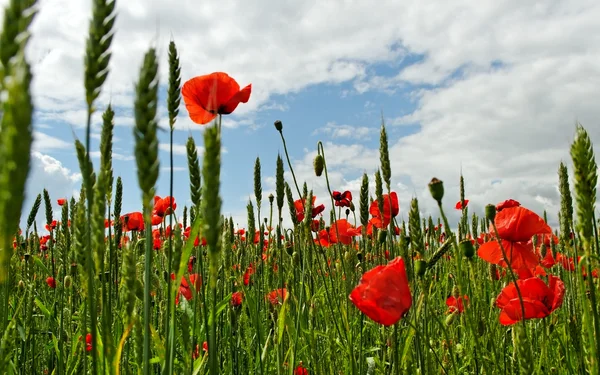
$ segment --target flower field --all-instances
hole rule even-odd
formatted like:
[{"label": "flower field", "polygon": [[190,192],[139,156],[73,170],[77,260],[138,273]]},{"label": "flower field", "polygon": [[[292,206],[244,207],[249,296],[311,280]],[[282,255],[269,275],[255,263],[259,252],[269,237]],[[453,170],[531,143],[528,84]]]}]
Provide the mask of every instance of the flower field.
[{"label": "flower field", "polygon": [[[183,83],[176,42],[168,45],[168,61],[159,61],[152,47],[143,58],[136,81],[134,139],[138,186],[125,186],[112,169],[114,111],[96,106],[108,69],[115,14],[115,1],[95,0],[84,59],[87,124],[86,139],[74,142],[83,181],[78,197],[53,197],[42,187],[32,207],[23,207],[32,141],[31,67],[24,54],[36,1],[11,0],[5,12],[0,39],[1,113],[0,144],[0,374],[285,374],[289,375],[330,374],[600,374],[599,245],[596,210],[598,170],[590,138],[584,128],[578,124],[570,151],[572,163],[556,165],[561,198],[560,229],[548,226],[545,213],[532,212],[514,197],[488,204],[483,212],[469,212],[468,182],[460,178],[460,201],[445,198],[443,182],[432,176],[428,190],[439,208],[439,217],[421,217],[418,199],[400,203],[390,183],[395,160],[390,160],[385,123],[380,128],[380,163],[373,175],[364,174],[360,191],[345,191],[329,185],[326,150],[319,141],[314,162],[315,175],[326,181],[329,195],[316,197],[304,181],[297,181],[287,151],[284,122],[277,120],[271,130],[280,134],[285,154],[267,161],[256,158],[254,169],[254,199],[247,205],[247,224],[240,226],[221,214],[221,119],[251,100],[252,88],[221,72],[202,74]],[[188,179],[173,181],[173,128],[183,105],[194,123],[206,127],[202,139],[187,138]],[[157,131],[159,120],[169,123],[171,136],[171,191],[156,191],[159,168]],[[169,64],[167,119],[158,119],[158,64]],[[263,195],[261,163],[276,162],[276,194]],[[143,199],[137,212],[122,212],[123,189],[138,189]],[[99,150],[90,149],[91,117],[101,111],[103,123]],[[173,183],[189,184],[191,206],[183,206],[189,197],[173,197]],[[447,213],[452,209],[462,212],[460,222],[448,222]],[[100,151],[100,162],[95,171],[89,153]],[[283,226],[283,216],[289,210],[292,226]],[[196,143],[205,147],[202,159],[198,156]],[[46,221],[43,228],[36,225],[40,216]],[[285,180],[284,171],[291,172],[292,180]],[[401,209],[409,221],[400,220]]]}]

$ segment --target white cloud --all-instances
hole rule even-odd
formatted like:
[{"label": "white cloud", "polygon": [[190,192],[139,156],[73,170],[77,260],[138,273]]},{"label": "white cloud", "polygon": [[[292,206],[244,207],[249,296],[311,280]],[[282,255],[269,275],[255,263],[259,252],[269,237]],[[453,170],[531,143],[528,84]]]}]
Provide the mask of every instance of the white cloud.
[{"label": "white cloud", "polygon": [[74,143],[67,142],[55,137],[53,137],[35,130],[33,133],[34,142],[33,140],[32,150],[42,152],[47,152],[53,150],[74,149]]},{"label": "white cloud", "polygon": [[[117,153],[113,151],[112,154],[112,159],[116,160],[125,161],[131,161],[136,159],[133,155],[126,155],[118,153]],[[99,159],[101,155],[101,151],[94,151],[90,152],[90,157]]]},{"label": "white cloud", "polygon": [[[56,199],[65,197],[70,199],[75,194],[75,190],[78,189],[81,183],[81,174],[74,172],[67,168],[58,160],[50,156],[34,150],[31,155],[31,165],[26,190],[26,198],[23,207],[23,212],[21,225],[24,229],[26,220],[37,194],[42,193],[43,189],[47,189],[53,204],[54,213],[55,219],[60,215]],[[43,230],[43,223],[45,223],[43,203],[36,217],[36,222],[38,226],[38,230]]]},{"label": "white cloud", "polygon": [[345,138],[360,139],[364,140],[369,139],[374,130],[377,135],[379,130],[371,128],[362,126],[355,126],[342,124],[338,124],[334,122],[329,122],[324,126],[316,129],[313,133],[313,135],[322,134],[328,134],[332,138]]}]

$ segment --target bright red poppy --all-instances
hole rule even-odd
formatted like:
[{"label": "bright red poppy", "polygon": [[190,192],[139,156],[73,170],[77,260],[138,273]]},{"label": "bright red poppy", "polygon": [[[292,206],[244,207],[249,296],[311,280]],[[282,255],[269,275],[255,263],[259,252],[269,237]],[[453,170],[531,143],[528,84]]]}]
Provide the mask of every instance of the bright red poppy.
[{"label": "bright red poppy", "polygon": [[392,325],[399,321],[408,311],[412,304],[412,297],[406,273],[404,261],[401,257],[397,257],[386,265],[379,265],[363,274],[359,284],[351,293],[349,297],[355,306],[372,320],[383,325],[388,326]]},{"label": "bright red poppy", "polygon": [[144,230],[144,220],[142,212],[133,212],[124,215],[120,218],[122,223],[124,232],[131,231],[139,231]]},{"label": "bright red poppy", "polygon": [[[521,206],[512,206],[501,210],[495,217],[495,223],[502,246],[507,254],[508,260],[504,259],[500,245],[497,240],[484,243],[478,250],[477,255],[487,262],[505,267],[510,263],[512,268],[517,269],[523,268],[532,269],[536,267],[539,263],[539,258],[535,252],[531,239],[534,235],[543,234],[552,234],[552,229],[546,224],[542,218],[533,212]],[[493,228],[489,231],[493,233]]]},{"label": "bright red poppy", "polygon": [[352,243],[352,237],[360,235],[360,231],[355,228],[345,219],[338,219],[329,229],[329,242],[334,243],[341,242],[342,244],[349,245]]},{"label": "bright red poppy", "polygon": [[[563,282],[557,277],[550,275],[548,285],[538,278],[534,277],[517,280],[517,284],[521,293],[525,312],[524,319],[540,319],[547,316],[562,305],[565,292],[565,287]],[[496,300],[496,306],[501,309],[499,320],[502,325],[511,325],[516,323],[523,319],[522,308],[514,282],[510,284],[502,290]]]},{"label": "bright red poppy", "polygon": [[281,304],[286,300],[288,296],[287,289],[285,288],[281,288],[272,291],[268,293],[266,297],[270,303],[272,305]]},{"label": "bright red poppy", "polygon": [[[304,205],[305,199],[299,199],[294,202],[294,204],[296,211],[297,222],[302,222],[304,219],[305,212]],[[317,215],[321,213],[325,210],[325,206],[322,204],[318,206],[315,207],[316,196],[312,196],[312,218],[316,217]]]},{"label": "bright red poppy", "polygon": [[496,211],[499,212],[506,208],[517,207],[521,205],[520,202],[517,201],[512,199],[508,199],[496,205]]},{"label": "bright red poppy", "polygon": [[86,340],[85,338],[86,344],[86,351],[91,351],[93,347],[92,346],[92,337],[91,333],[87,333],[89,334],[86,334]]},{"label": "bright red poppy", "polygon": [[467,207],[469,202],[469,200],[465,199],[464,202],[464,208],[462,205],[461,201],[458,201],[455,206],[455,209],[460,210]]},{"label": "bright red poppy", "polygon": [[237,291],[237,292],[232,293],[231,301],[231,305],[234,307],[240,307],[243,301],[243,296],[242,292]]},{"label": "bright red poppy", "polygon": [[206,124],[215,119],[218,114],[231,114],[237,107],[241,103],[247,103],[250,97],[251,91],[251,83],[240,90],[239,84],[231,77],[227,74],[222,72],[215,72],[207,75],[198,76],[191,79],[184,83],[181,92],[190,117],[193,122],[201,125]]},{"label": "bright red poppy", "polygon": [[455,313],[453,312],[464,313],[465,303],[469,303],[469,299],[467,295],[465,295],[461,298],[457,298],[452,295],[450,295],[446,300],[446,304],[448,307],[448,313]]},{"label": "bright red poppy", "polygon": [[[179,295],[182,294],[188,301],[192,299],[193,296],[192,291],[185,276],[182,276],[180,285],[179,292],[176,297],[175,304],[179,304]],[[189,279],[194,289],[195,293],[199,292],[202,285],[202,279],[201,275],[195,274],[190,274]],[[171,272],[171,279],[175,281],[175,274]]]},{"label": "bright red poppy", "polygon": [[169,196],[162,198],[159,196],[154,196],[154,204],[153,215],[157,216],[161,218],[172,213],[177,207],[177,205],[174,198]]},{"label": "bright red poppy", "polygon": [[58,201],[57,202],[59,206],[64,206],[62,205],[66,204],[67,200],[66,198],[60,198],[56,200]]},{"label": "bright red poppy", "polygon": [[[371,220],[372,224],[381,229],[385,228],[389,225],[391,218],[396,217],[399,213],[399,205],[398,198],[396,192],[391,192],[391,195],[385,194],[383,196],[383,209],[384,213],[382,215],[379,209],[378,201],[376,199],[371,203],[369,212],[373,217]],[[390,196],[391,198],[391,210],[390,207]]]}]

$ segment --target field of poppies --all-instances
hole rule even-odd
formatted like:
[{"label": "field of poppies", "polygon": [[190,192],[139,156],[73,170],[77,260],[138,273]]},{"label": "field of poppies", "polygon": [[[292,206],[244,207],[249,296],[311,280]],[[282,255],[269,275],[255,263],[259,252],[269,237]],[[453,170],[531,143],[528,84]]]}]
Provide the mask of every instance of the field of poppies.
[{"label": "field of poppies", "polygon": [[[546,222],[546,214],[532,212],[513,197],[487,205],[484,212],[469,212],[468,188],[461,176],[460,200],[448,201],[442,181],[432,177],[428,187],[439,208],[439,218],[421,217],[418,199],[401,203],[390,185],[392,171],[385,125],[380,126],[380,166],[373,175],[364,174],[360,191],[339,191],[329,185],[326,151],[320,142],[314,164],[315,175],[326,180],[330,196],[316,197],[303,181],[297,181],[287,154],[284,123],[275,121],[286,155],[276,157],[276,195],[263,196],[260,159],[254,164],[254,199],[247,205],[248,223],[242,228],[221,214],[220,181],[221,119],[251,99],[251,84],[242,88],[231,76],[221,72],[201,75],[182,83],[176,42],[169,44],[167,102],[171,139],[181,104],[185,106],[192,121],[206,128],[202,140],[187,139],[188,179],[191,206],[177,205],[189,197],[173,197],[172,191],[155,191],[159,170],[157,131],[158,65],[155,49],[148,49],[136,80],[134,140],[139,186],[124,186],[112,168],[113,109],[96,106],[104,82],[107,77],[115,13],[115,1],[95,0],[85,54],[85,87],[88,119],[86,139],[74,142],[83,179],[78,197],[51,197],[46,190],[41,191],[32,207],[23,207],[32,139],[31,68],[24,54],[35,1],[11,0],[6,10],[0,38],[1,111],[0,146],[0,374],[349,374],[600,374],[600,319],[598,299],[599,240],[595,210],[598,167],[588,133],[578,124],[571,148],[573,187],[566,163],[558,165],[557,179],[561,195],[560,228],[554,231]],[[99,167],[95,171],[90,158],[90,126],[92,115],[101,109],[103,122]],[[138,189],[144,200],[138,212],[122,212],[123,189]],[[447,210],[461,210],[460,223],[447,221]],[[197,154],[196,141],[201,142],[205,150],[202,161]],[[283,226],[283,216],[289,209],[292,226]],[[400,203],[409,221],[399,221]],[[290,182],[283,179],[286,168],[294,176]],[[36,225],[39,216],[46,218],[44,229]],[[20,218],[26,218],[26,227],[19,228]]]}]

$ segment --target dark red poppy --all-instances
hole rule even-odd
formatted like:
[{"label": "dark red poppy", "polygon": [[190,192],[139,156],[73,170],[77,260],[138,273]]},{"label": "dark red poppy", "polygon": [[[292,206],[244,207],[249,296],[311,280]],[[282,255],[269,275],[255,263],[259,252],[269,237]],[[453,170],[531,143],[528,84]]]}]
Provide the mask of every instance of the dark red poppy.
[{"label": "dark red poppy", "polygon": [[[547,316],[562,305],[565,292],[565,287],[563,282],[557,277],[550,275],[548,285],[538,278],[534,277],[517,280],[517,284],[521,293],[525,312],[524,319],[540,319]],[[502,290],[496,300],[496,306],[501,309],[499,320],[502,325],[511,325],[516,323],[523,319],[522,308],[514,282],[510,284]]]},{"label": "dark red poppy", "polygon": [[227,74],[222,72],[216,72],[207,75],[199,76],[193,78],[184,83],[181,92],[190,117],[193,122],[201,125],[206,124],[215,119],[218,114],[231,114],[237,107],[241,103],[247,103],[250,97],[251,91],[251,83],[240,90],[239,84],[231,77]]},{"label": "dark red poppy", "polygon": [[47,276],[46,282],[49,287],[53,289],[56,288],[56,283],[55,279],[51,276],[49,276],[48,278]]},{"label": "dark red poppy", "polygon": [[467,207],[469,202],[469,200],[465,199],[464,202],[464,208],[462,205],[461,201],[458,201],[455,206],[455,209],[460,210]]},{"label": "dark red poppy", "polygon": [[355,306],[372,320],[386,326],[392,325],[399,321],[408,311],[412,304],[412,297],[406,273],[404,262],[401,257],[397,257],[386,265],[377,266],[363,274],[359,284],[351,293],[349,297]]},{"label": "dark red poppy", "polygon": [[[531,239],[534,235],[541,234],[552,234],[552,229],[546,224],[542,218],[533,212],[523,207],[517,206],[512,206],[501,210],[495,217],[495,224],[498,231],[499,239],[497,240],[484,243],[478,250],[477,255],[487,262],[505,267],[510,263],[512,268],[517,269],[523,268],[532,269],[536,267],[539,263],[539,259],[534,250]],[[500,240],[508,258],[508,263],[503,255],[499,242]],[[493,228],[489,231],[493,233]]]},{"label": "dark red poppy", "polygon": [[350,191],[343,191],[345,192],[341,193],[338,191],[333,191],[332,196],[333,197],[335,206],[344,207],[350,207],[351,205],[352,199],[352,195]]},{"label": "dark red poppy", "polygon": [[[391,218],[396,217],[399,213],[399,207],[398,198],[396,192],[391,192],[391,195],[385,194],[383,196],[383,205],[384,211],[383,216],[379,209],[378,201],[376,199],[371,203],[369,212],[373,216],[372,220],[372,224],[381,229],[385,228],[389,225]],[[391,210],[390,207],[390,196],[391,198]]]}]

